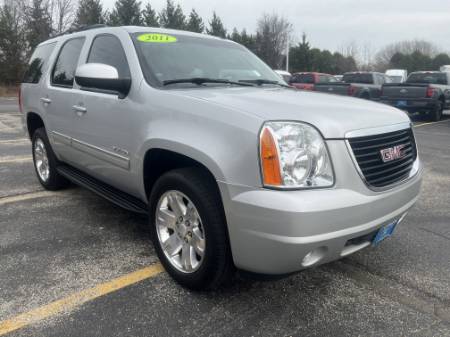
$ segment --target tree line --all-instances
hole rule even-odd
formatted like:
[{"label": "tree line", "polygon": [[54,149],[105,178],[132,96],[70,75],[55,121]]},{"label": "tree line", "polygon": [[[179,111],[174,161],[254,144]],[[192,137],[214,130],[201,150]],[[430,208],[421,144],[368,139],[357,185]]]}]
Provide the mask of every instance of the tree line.
[{"label": "tree line", "polygon": [[[295,40],[292,24],[277,14],[264,14],[258,19],[256,31],[250,34],[244,29],[240,31],[235,28],[229,31],[218,14],[214,11],[209,20],[204,20],[194,8],[187,15],[179,5],[172,0],[167,0],[165,6],[158,11],[148,3],[144,5],[139,0],[117,0],[111,11],[104,10],[101,0],[3,0],[0,10],[0,84],[15,84],[20,80],[28,59],[36,46],[49,38],[87,26],[97,24],[106,24],[110,26],[139,25],[176,29],[208,34],[232,40],[245,46],[261,58],[274,69],[286,68],[286,52],[289,41]],[[335,74],[358,70],[375,70],[382,71],[390,67],[406,69],[410,71],[438,69],[441,65],[450,64],[450,57],[444,53],[438,53],[436,47],[426,41],[404,42],[390,45],[377,53],[375,62],[361,62],[357,47],[353,45],[337,53],[312,47],[304,33],[298,43],[293,43],[289,46],[290,72],[307,71],[314,71]]]}]

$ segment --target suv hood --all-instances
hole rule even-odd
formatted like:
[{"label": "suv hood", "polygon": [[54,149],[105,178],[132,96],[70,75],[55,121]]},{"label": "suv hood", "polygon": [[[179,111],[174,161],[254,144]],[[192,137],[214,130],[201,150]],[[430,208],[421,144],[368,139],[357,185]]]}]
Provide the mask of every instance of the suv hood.
[{"label": "suv hood", "polygon": [[177,90],[177,94],[198,99],[254,115],[264,120],[283,120],[302,121],[313,125],[319,129],[325,138],[344,138],[347,132],[356,130],[386,126],[402,123],[411,122],[407,114],[397,109],[384,105],[360,99],[282,88],[263,88],[259,87],[239,88],[206,88],[191,90]]}]

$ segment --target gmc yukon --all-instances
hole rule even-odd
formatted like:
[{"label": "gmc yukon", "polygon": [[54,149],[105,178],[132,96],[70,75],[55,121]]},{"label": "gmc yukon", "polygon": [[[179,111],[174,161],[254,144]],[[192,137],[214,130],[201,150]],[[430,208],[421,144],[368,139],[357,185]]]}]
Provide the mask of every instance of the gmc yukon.
[{"label": "gmc yukon", "polygon": [[394,108],[369,102],[296,90],[287,86],[276,73],[243,46],[224,39],[182,31],[144,27],[99,27],[56,37],[40,44],[34,52],[21,87],[21,107],[25,127],[32,141],[32,151],[37,177],[44,188],[54,190],[66,187],[70,181],[88,188],[123,208],[148,215],[150,232],[156,252],[168,273],[181,284],[192,289],[214,288],[231,280],[236,268],[258,274],[284,275],[342,258],[370,246],[377,246],[394,232],[418,197],[423,173],[409,116]]}]

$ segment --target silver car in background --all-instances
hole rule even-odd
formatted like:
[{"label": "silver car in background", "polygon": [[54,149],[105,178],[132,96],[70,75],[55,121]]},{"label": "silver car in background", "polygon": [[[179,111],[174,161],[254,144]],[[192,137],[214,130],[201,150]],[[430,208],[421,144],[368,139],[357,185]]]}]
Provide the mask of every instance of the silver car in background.
[{"label": "silver car in background", "polygon": [[142,27],[97,28],[60,36],[40,44],[34,53],[21,88],[21,106],[25,127],[32,141],[34,162],[38,179],[45,188],[54,190],[66,187],[69,180],[86,187],[126,209],[148,214],[151,234],[159,258],[170,275],[184,286],[194,289],[215,288],[231,279],[236,268],[259,274],[287,274],[342,258],[389,237],[418,198],[421,183],[422,169],[409,116],[395,108],[357,99],[293,90],[281,81],[280,77],[246,48],[233,42],[209,36],[180,31]]}]

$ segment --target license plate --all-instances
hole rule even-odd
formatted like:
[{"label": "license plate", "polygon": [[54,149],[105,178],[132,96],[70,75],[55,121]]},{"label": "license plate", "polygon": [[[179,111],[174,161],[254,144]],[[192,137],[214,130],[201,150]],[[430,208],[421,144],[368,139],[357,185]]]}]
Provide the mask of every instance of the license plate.
[{"label": "license plate", "polygon": [[375,246],[387,238],[393,235],[393,233],[398,222],[398,220],[394,222],[383,227],[379,229],[375,237],[372,242],[373,245]]},{"label": "license plate", "polygon": [[397,104],[398,107],[406,107],[408,105],[407,101],[401,100],[403,101],[398,101]]}]

